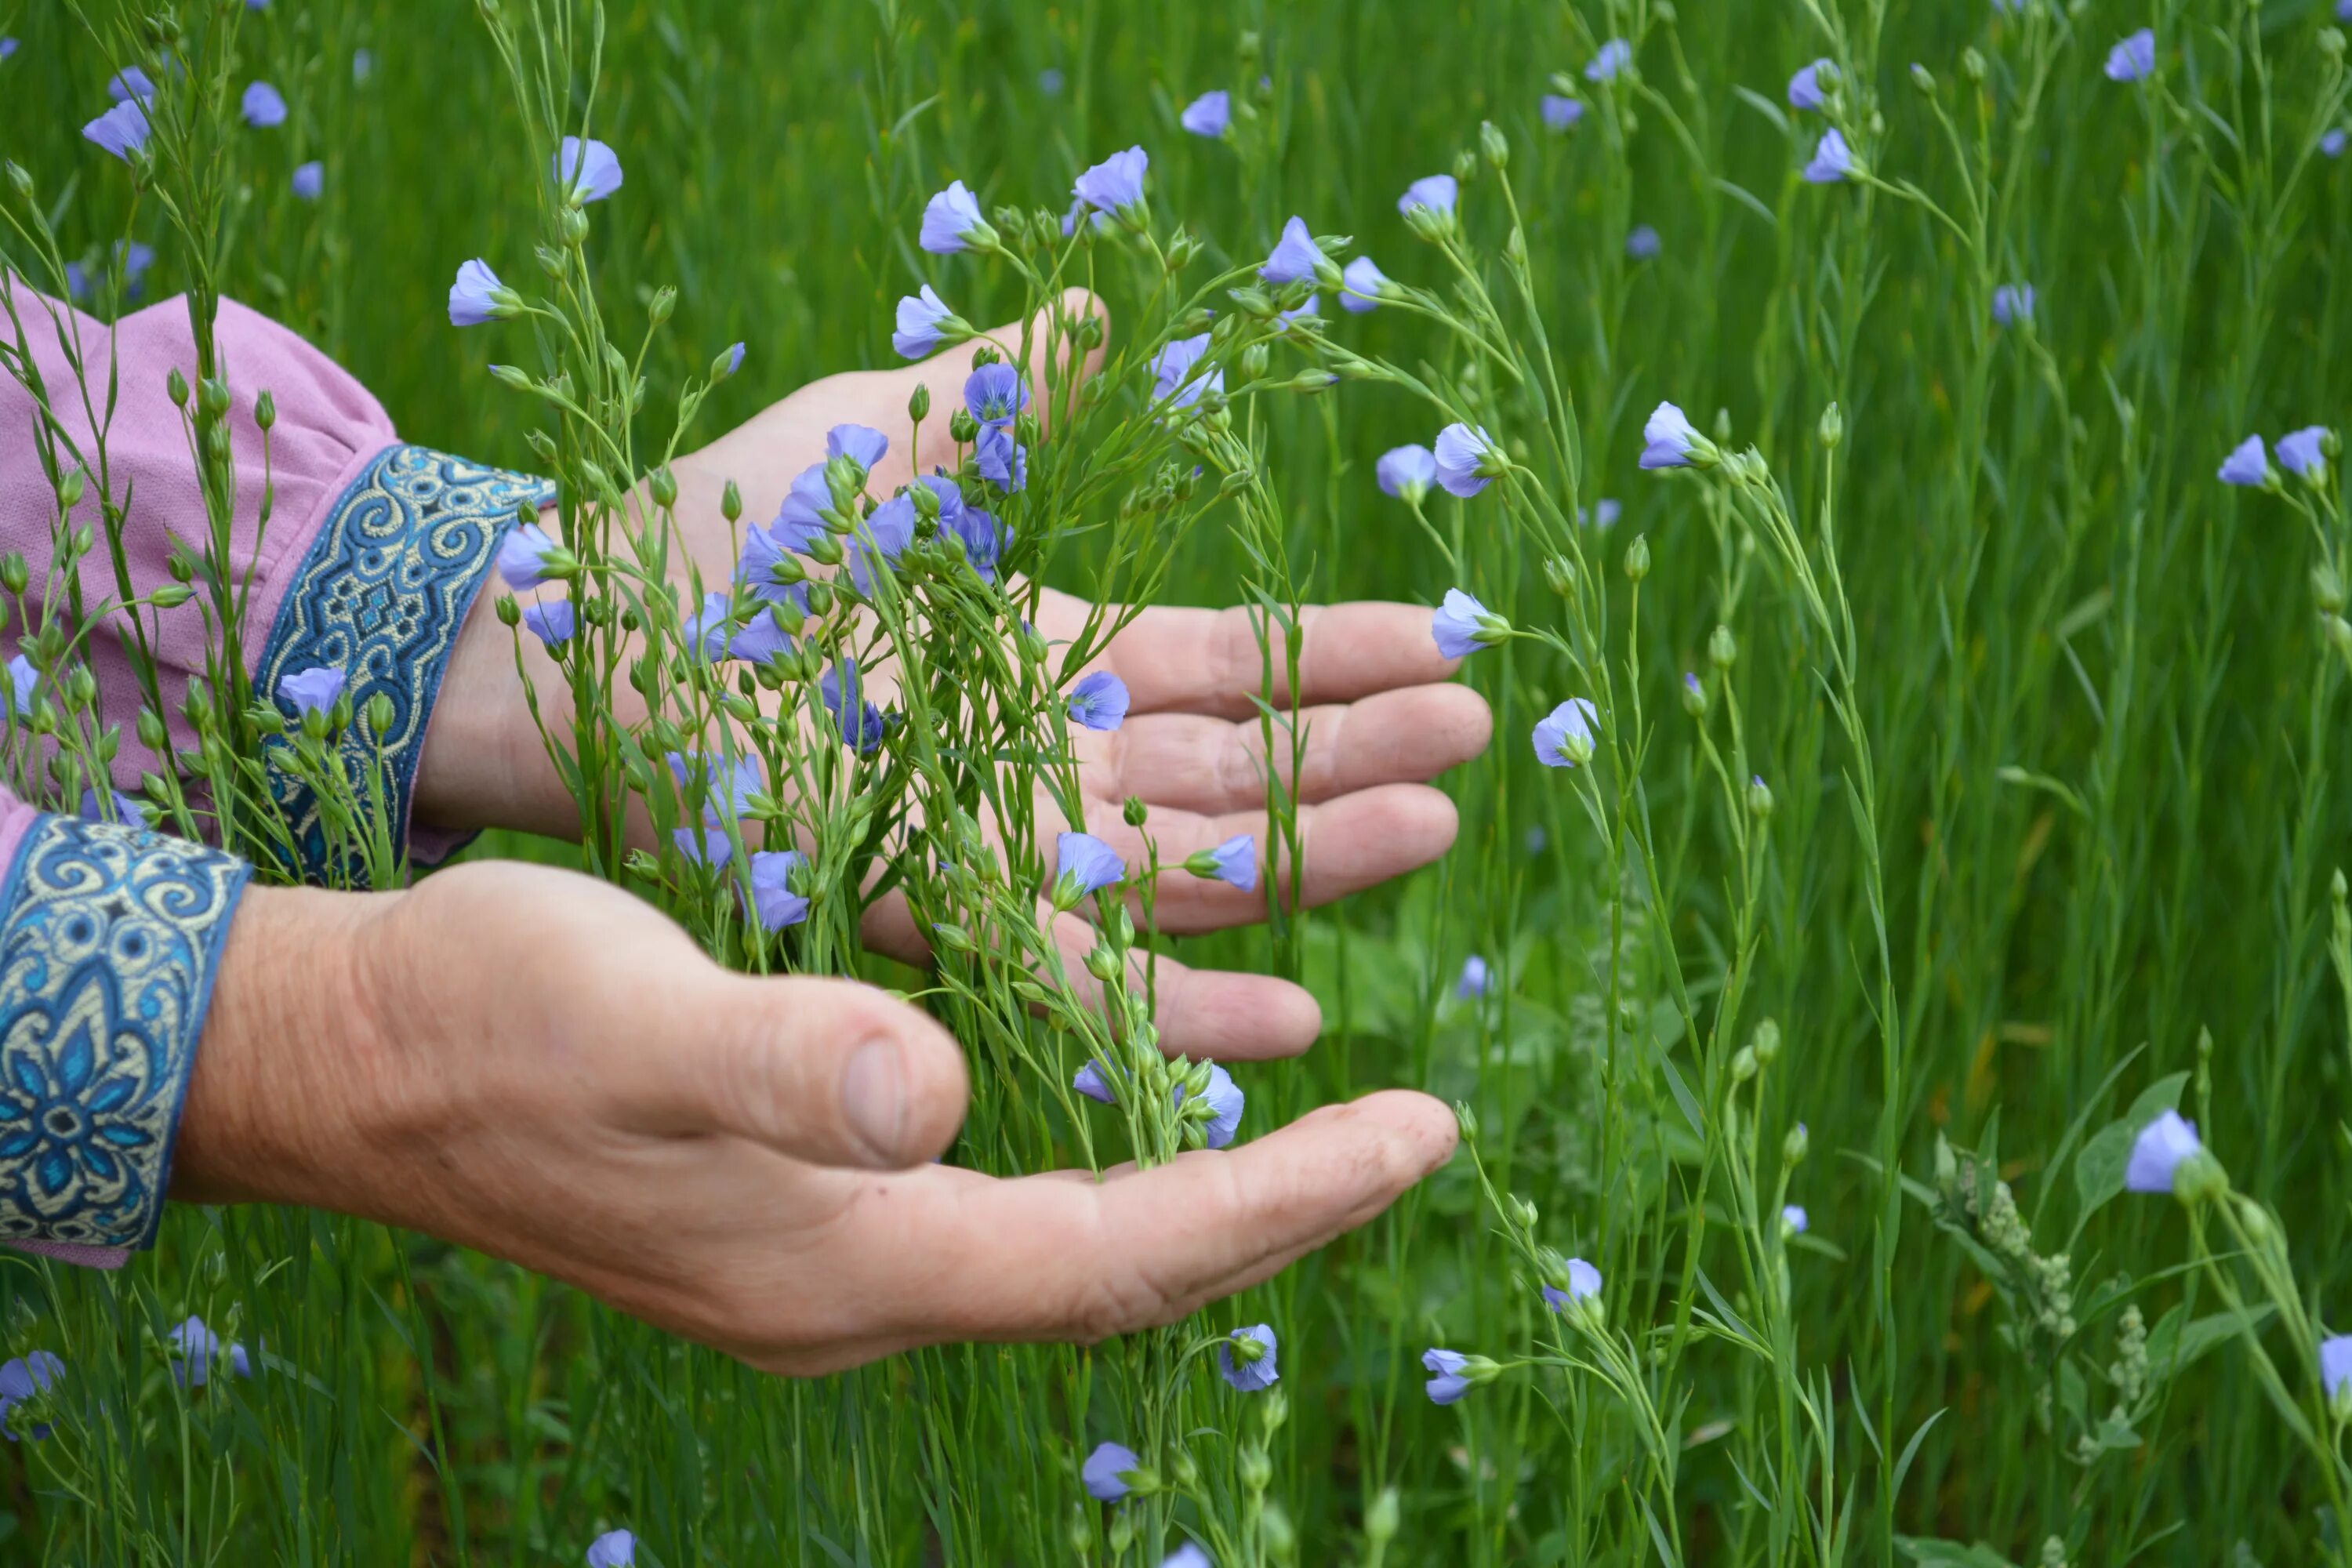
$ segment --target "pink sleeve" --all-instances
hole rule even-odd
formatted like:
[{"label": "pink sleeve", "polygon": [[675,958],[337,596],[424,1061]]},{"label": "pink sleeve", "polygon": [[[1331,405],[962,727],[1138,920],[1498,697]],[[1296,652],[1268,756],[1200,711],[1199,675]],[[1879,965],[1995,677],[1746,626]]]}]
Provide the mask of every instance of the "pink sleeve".
[{"label": "pink sleeve", "polygon": [[[404,832],[417,758],[449,653],[518,503],[547,499],[544,483],[399,443],[384,410],[355,379],[297,334],[233,300],[220,302],[215,339],[230,400],[227,426],[237,488],[229,531],[231,566],[251,581],[243,655],[257,696],[292,710],[278,685],[289,674],[335,669],[354,716],[379,694],[390,700],[395,721],[378,734],[359,720],[345,733],[352,766],[389,763],[389,798]],[[42,389],[60,467],[86,468],[89,486],[73,514],[100,538],[78,566],[85,607],[121,598],[103,534],[100,482],[127,510],[122,538],[131,593],[142,596],[165,584],[174,542],[201,556],[209,530],[187,419],[166,390],[173,370],[197,385],[195,346],[184,296],[151,306],[108,326],[0,271],[0,550],[21,552],[31,566],[35,598],[47,598],[56,497],[37,454],[46,416],[26,382]],[[137,795],[142,774],[163,765],[135,736],[139,692],[119,612],[94,626],[89,653],[107,722],[121,728],[115,786]],[[194,604],[143,615],[161,670],[174,746],[194,739],[179,709],[188,676],[203,670],[208,633]],[[305,785],[280,773],[281,804],[302,840],[289,875],[350,881],[352,868],[325,840]],[[271,395],[277,417],[265,443],[255,408],[262,392]]]}]

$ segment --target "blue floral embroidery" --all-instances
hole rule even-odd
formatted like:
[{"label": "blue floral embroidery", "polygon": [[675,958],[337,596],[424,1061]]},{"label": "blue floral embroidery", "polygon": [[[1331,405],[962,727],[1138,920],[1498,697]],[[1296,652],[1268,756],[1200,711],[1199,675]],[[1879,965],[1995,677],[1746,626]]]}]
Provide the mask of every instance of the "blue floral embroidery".
[{"label": "blue floral embroidery", "polygon": [[[382,785],[397,839],[405,835],[422,740],[456,638],[520,505],[541,503],[553,493],[548,482],[409,445],[388,447],[340,499],[289,586],[257,669],[256,689],[271,700],[283,676],[314,668],[341,668],[354,718],[341,746],[362,802],[371,798],[365,777],[381,751],[386,772]],[[272,770],[272,788],[294,831],[299,860],[285,870],[304,880],[353,883],[365,876],[354,858],[331,850],[313,791],[282,766]],[[381,694],[392,702],[393,721],[377,734],[365,718],[370,700]]]},{"label": "blue floral embroidery", "polygon": [[26,832],[0,903],[0,1236],[106,1247],[150,1246],[162,1215],[179,1115],[211,994],[218,957],[250,868],[244,861],[201,845],[137,828],[45,815]]}]

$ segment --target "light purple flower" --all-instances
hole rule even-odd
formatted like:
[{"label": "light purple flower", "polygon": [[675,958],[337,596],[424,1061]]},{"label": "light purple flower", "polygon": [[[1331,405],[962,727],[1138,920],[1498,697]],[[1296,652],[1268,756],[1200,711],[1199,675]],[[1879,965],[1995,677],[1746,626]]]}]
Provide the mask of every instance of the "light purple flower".
[{"label": "light purple flower", "polygon": [[546,647],[552,648],[569,640],[576,632],[576,616],[573,604],[568,599],[559,599],[533,604],[524,608],[520,616],[522,626],[540,637]]},{"label": "light purple flower", "polygon": [[1000,360],[973,370],[963,387],[966,407],[982,427],[1001,429],[1011,425],[1030,402],[1024,376],[1016,366]]},{"label": "light purple flower", "polygon": [[1631,258],[1637,260],[1654,259],[1662,253],[1663,246],[1662,238],[1654,226],[1645,224],[1635,226],[1628,235],[1625,244],[1626,254]]},{"label": "light purple flower", "polygon": [[1653,469],[1691,466],[1691,459],[1701,452],[1704,439],[1677,405],[1663,401],[1648,418],[1643,430],[1645,447],[1640,458],[1640,468]]},{"label": "light purple flower", "polygon": [[1855,174],[1857,165],[1851,149],[1838,128],[1831,127],[1823,132],[1817,144],[1814,155],[1803,171],[1803,178],[1810,183],[1822,184],[1844,182]]},{"label": "light purple flower", "polygon": [[625,181],[622,166],[613,149],[603,141],[568,136],[563,138],[551,167],[554,180],[572,204],[578,206],[607,198],[620,188]]},{"label": "light purple flower", "polygon": [[501,545],[497,560],[498,570],[509,588],[519,593],[534,589],[547,581],[544,570],[549,555],[559,546],[537,523],[526,523],[510,530]]},{"label": "light purple flower", "polygon": [[84,788],[78,814],[82,819],[94,822],[108,821],[133,827],[148,826],[148,819],[138,800],[118,790],[109,788],[103,796],[94,788]]},{"label": "light purple flower", "polygon": [[1065,78],[1063,71],[1056,68],[1047,67],[1039,71],[1038,87],[1043,95],[1050,98],[1058,96],[1064,89]]},{"label": "light purple flower", "polygon": [[1057,837],[1056,859],[1058,869],[1056,902],[1066,897],[1072,906],[1081,898],[1122,880],[1128,870],[1119,854],[1100,839],[1087,834],[1065,831]]},{"label": "light purple flower", "polygon": [[371,79],[374,68],[374,58],[372,49],[362,47],[354,50],[352,58],[352,72],[353,82],[362,84]]},{"label": "light purple flower", "polygon": [[37,1350],[24,1357],[10,1359],[0,1365],[0,1434],[12,1443],[27,1437],[37,1441],[47,1439],[53,1429],[49,1423],[38,1424],[20,1435],[10,1423],[9,1416],[15,1406],[46,1390],[64,1376],[66,1368],[62,1359],[51,1352]]},{"label": "light purple flower", "polygon": [[1426,1350],[1422,1359],[1424,1369],[1433,1374],[1424,1388],[1432,1402],[1440,1405],[1451,1405],[1465,1396],[1473,1385],[1463,1373],[1469,1363],[1468,1358],[1461,1353],[1437,1348]]},{"label": "light purple flower", "polygon": [[2348,1381],[2352,1381],[2352,1335],[2339,1335],[2325,1340],[2319,1347],[2318,1355],[2325,1391],[2330,1402],[2334,1402]]},{"label": "light purple flower", "polygon": [[448,295],[448,310],[452,324],[460,328],[480,324],[512,313],[511,298],[494,271],[480,258],[472,258],[460,265]]},{"label": "light purple flower", "polygon": [[1443,429],[1434,441],[1433,460],[1437,483],[1451,495],[1468,500],[1479,494],[1491,480],[1502,456],[1485,429],[1456,422]]},{"label": "light purple flower", "polygon": [[2319,142],[2319,147],[2324,155],[2332,159],[2340,157],[2346,150],[2348,139],[2347,131],[2339,126],[2323,132]]},{"label": "light purple flower", "polygon": [[1597,738],[1598,715],[1596,707],[1588,699],[1573,698],[1557,706],[1549,716],[1535,726],[1532,742],[1538,760],[1548,766],[1572,768],[1590,759]]},{"label": "light purple flower", "polygon": [[1604,531],[1613,527],[1622,516],[1622,503],[1613,498],[1602,498],[1590,510],[1580,508],[1578,513],[1579,524],[1595,527]]},{"label": "light purple flower", "polygon": [[981,476],[1006,493],[1015,493],[1026,488],[1026,447],[1018,442],[1010,427],[982,425],[976,448],[976,466]]},{"label": "light purple flower", "polygon": [[1440,174],[1417,179],[1412,183],[1398,202],[1399,212],[1408,214],[1418,208],[1427,208],[1449,216],[1454,213],[1458,197],[1458,183],[1453,174]]},{"label": "light purple flower", "polygon": [[323,194],[324,173],[322,161],[311,160],[299,164],[293,170],[290,182],[292,193],[299,199],[310,202],[317,202]]},{"label": "light purple flower", "polygon": [[2143,28],[2126,37],[2114,46],[2105,61],[2105,73],[2108,79],[2120,82],[2138,81],[2152,74],[2156,64],[2156,40],[2152,29]]},{"label": "light purple flower", "polygon": [[1319,319],[1320,294],[1312,294],[1299,306],[1292,310],[1278,312],[1275,321],[1275,331],[1278,332],[1287,331],[1292,326],[1300,322]]},{"label": "light purple flower", "polygon": [[1633,62],[1633,50],[1626,40],[1612,38],[1603,43],[1593,60],[1588,63],[1583,74],[1588,81],[1601,82],[1613,79]]},{"label": "light purple flower", "polygon": [[1160,1568],[1214,1568],[1213,1561],[1197,1542],[1186,1542],[1161,1562]]},{"label": "light purple flower", "polygon": [[634,1568],[636,1539],[628,1530],[621,1529],[600,1535],[589,1547],[586,1556],[586,1568]]},{"label": "light purple flower", "polygon": [[795,651],[793,640],[769,609],[754,606],[740,627],[730,636],[725,647],[729,658],[759,666],[768,665]]},{"label": "light purple flower", "polygon": [[1544,94],[1540,100],[1539,110],[1542,121],[1548,129],[1557,133],[1568,132],[1580,121],[1585,110],[1584,103],[1575,98],[1559,94]]},{"label": "light purple flower", "polygon": [[243,1344],[233,1342],[224,1348],[215,1332],[198,1316],[192,1315],[164,1335],[178,1353],[173,1367],[173,1380],[184,1387],[206,1387],[214,1363],[225,1354],[235,1375],[248,1378],[252,1375],[249,1355]]},{"label": "light purple flower", "polygon": [[2218,477],[2224,482],[2233,485],[2260,488],[2269,484],[2270,468],[2263,443],[2259,435],[2251,435],[2233,449],[2220,468]]},{"label": "light purple flower", "polygon": [[1492,994],[1496,981],[1487,962],[1481,955],[1472,954],[1466,957],[1456,983],[1455,993],[1457,998],[1465,1001],[1473,1000]]},{"label": "light purple flower", "polygon": [[1089,206],[1102,212],[1121,214],[1140,209],[1144,200],[1143,184],[1149,164],[1148,153],[1139,145],[1115,154],[1083,173],[1074,184],[1074,194]]},{"label": "light purple flower", "polygon": [[1791,107],[1800,110],[1819,110],[1826,99],[1821,75],[1826,70],[1832,86],[1836,79],[1836,69],[1833,62],[1826,58],[1815,59],[1799,69],[1790,79],[1787,89],[1787,99]]},{"label": "light purple flower", "polygon": [[1598,1298],[1602,1289],[1602,1277],[1595,1267],[1580,1258],[1568,1259],[1566,1266],[1568,1286],[1564,1290],[1548,1284],[1542,1288],[1541,1294],[1548,1306],[1558,1312],[1566,1313],[1571,1306],[1585,1300]]},{"label": "light purple flower", "polygon": [[[921,285],[918,295],[901,298],[896,309],[896,328],[892,339],[894,350],[903,357],[910,360],[927,357],[946,340],[948,323],[961,324],[951,310],[942,301],[929,284]],[[961,341],[968,332],[957,334],[955,341]]]},{"label": "light purple flower", "polygon": [[1221,138],[1226,134],[1231,120],[1230,93],[1223,89],[1204,93],[1193,100],[1181,112],[1180,122],[1183,130],[1197,136],[1213,139]]},{"label": "light purple flower", "polygon": [[1791,1234],[1801,1234],[1809,1230],[1809,1216],[1806,1209],[1801,1205],[1791,1204],[1784,1206],[1780,1213],[1781,1223]]},{"label": "light purple flower", "polygon": [[[1277,1338],[1271,1326],[1263,1323],[1233,1331],[1226,1345],[1219,1347],[1220,1373],[1230,1385],[1243,1393],[1261,1392],[1280,1380],[1276,1365]],[[1261,1348],[1255,1360],[1244,1361],[1234,1353],[1234,1346],[1245,1341]]]},{"label": "light purple flower", "polygon": [[740,341],[732,344],[723,356],[723,369],[714,363],[714,379],[732,376],[739,372],[746,355],[746,344]]},{"label": "light purple flower", "polygon": [[828,460],[845,456],[869,475],[888,450],[889,441],[886,435],[870,427],[853,424],[842,424],[832,427],[827,433],[826,454]]},{"label": "light purple flower", "polygon": [[2325,471],[2326,460],[2323,444],[2328,433],[2326,427],[2315,426],[2299,429],[2279,438],[2274,447],[2279,466],[2289,473],[2300,478],[2315,478]]},{"label": "light purple flower", "polygon": [[803,554],[815,536],[827,531],[821,514],[834,505],[825,474],[825,463],[821,461],[807,468],[795,477],[771,528],[776,544]]},{"label": "light purple flower", "polygon": [[714,758],[709,753],[671,752],[667,760],[683,804],[698,779],[704,784],[701,816],[704,824],[716,826],[749,815],[758,800],[766,795],[766,783],[758,758],[744,756]]},{"label": "light purple flower", "polygon": [[2175,1191],[2176,1173],[2182,1164],[2203,1151],[2193,1122],[2184,1120],[2175,1110],[2167,1110],[2140,1131],[2136,1139],[2127,1163],[2125,1183],[2127,1191],[2147,1194],[2169,1194]]},{"label": "light purple flower", "polygon": [[1413,444],[1390,449],[1377,460],[1375,473],[1380,488],[1388,494],[1417,504],[1438,477],[1436,459],[1428,447]]},{"label": "light purple flower", "polygon": [[1118,676],[1108,671],[1097,671],[1081,679],[1071,690],[1066,706],[1070,719],[1089,730],[1108,731],[1119,729],[1129,709],[1130,698],[1127,684]]},{"label": "light purple flower", "polygon": [[842,741],[861,756],[873,754],[886,739],[891,721],[870,700],[863,700],[860,674],[855,660],[837,660],[820,681],[820,700],[833,718]]},{"label": "light purple flower", "polygon": [[1358,257],[1348,264],[1342,274],[1342,285],[1339,297],[1342,307],[1352,313],[1365,313],[1376,309],[1381,301],[1381,289],[1390,282],[1370,257]]},{"label": "light purple flower", "polygon": [[289,115],[289,108],[281,93],[267,80],[256,80],[247,86],[241,97],[241,112],[247,125],[258,129],[275,128],[284,123]]},{"label": "light purple flower", "polygon": [[724,590],[707,591],[698,608],[681,616],[681,637],[686,646],[698,660],[714,664],[725,655],[727,645],[734,631],[731,595]]},{"label": "light purple flower", "polygon": [[5,62],[17,52],[20,46],[19,40],[13,37],[0,35],[0,62]]},{"label": "light purple flower", "polygon": [[802,922],[807,916],[811,900],[792,889],[792,877],[805,859],[798,851],[754,851],[750,857],[751,898],[754,915],[764,931],[774,932]]},{"label": "light purple flower", "polygon": [[121,268],[127,294],[135,297],[142,291],[144,276],[153,266],[157,254],[153,247],[142,242],[118,239],[113,248],[114,258]]},{"label": "light purple flower", "polygon": [[1117,1104],[1116,1094],[1099,1062],[1090,1058],[1074,1076],[1072,1087],[1078,1093],[1105,1104]]},{"label": "light purple flower", "polygon": [[1142,1468],[1139,1456],[1131,1449],[1118,1444],[1106,1441],[1094,1449],[1082,1467],[1082,1482],[1088,1494],[1099,1501],[1115,1502],[1128,1496],[1133,1488],[1122,1478]]},{"label": "light purple flower", "polygon": [[[1202,1098],[1213,1112],[1205,1127],[1205,1142],[1210,1150],[1226,1149],[1234,1141],[1245,1107],[1245,1096],[1223,1066],[1210,1063],[1208,1086],[1202,1091]],[[1184,1099],[1184,1085],[1179,1084],[1174,1093],[1174,1102],[1181,1107]]]},{"label": "light purple flower", "polygon": [[145,146],[151,129],[148,116],[142,101],[126,100],[84,125],[84,137],[114,156],[127,163]]},{"label": "light purple flower", "polygon": [[871,594],[877,574],[877,562],[895,563],[913,542],[919,515],[910,494],[903,490],[879,505],[864,521],[849,542],[850,571],[853,583],[861,594]]},{"label": "light purple flower", "polygon": [[1992,314],[1997,323],[2005,327],[2030,322],[2033,320],[2036,298],[2034,286],[2030,283],[2002,285],[1995,290],[1991,307]]},{"label": "light purple flower", "polygon": [[18,716],[29,716],[39,678],[38,673],[27,657],[20,653],[10,659],[7,666],[8,684],[0,693],[7,699],[6,707],[8,711]]},{"label": "light purple flower", "polygon": [[290,703],[298,714],[328,713],[346,689],[347,676],[341,668],[329,667],[315,667],[282,676],[278,682],[276,695],[281,702]]},{"label": "light purple flower", "polygon": [[1182,863],[1187,870],[1198,879],[1221,880],[1244,892],[1254,891],[1257,884],[1258,867],[1254,835],[1238,833],[1213,847],[1196,851]]},{"label": "light purple flower", "polygon": [[1500,617],[1493,616],[1477,599],[1459,588],[1449,589],[1433,617],[1433,637],[1441,654],[1448,659],[1463,658],[1489,647],[1501,639],[1495,635]]},{"label": "light purple flower", "polygon": [[1211,335],[1205,332],[1192,337],[1174,340],[1163,346],[1152,361],[1156,380],[1153,398],[1177,408],[1194,405],[1205,389],[1222,395],[1224,384],[1222,369],[1214,369],[1206,377],[1192,374],[1211,345]]},{"label": "light purple flower", "polygon": [[1258,268],[1258,275],[1265,282],[1279,287],[1313,279],[1328,263],[1302,218],[1294,215],[1286,222],[1279,239],[1266,261]]},{"label": "light purple flower", "polygon": [[152,100],[156,91],[154,83],[141,68],[134,65],[121,69],[110,78],[108,83],[108,91],[110,99],[117,103],[137,100],[142,102]]},{"label": "light purple flower", "polygon": [[997,236],[982,214],[975,196],[959,178],[931,198],[924,207],[918,244],[927,252],[943,255],[994,247]]},{"label": "light purple flower", "polygon": [[951,517],[944,507],[941,515],[942,538],[951,536],[962,545],[967,562],[982,582],[996,582],[1000,555],[1005,541],[992,514],[978,506],[960,506]]}]

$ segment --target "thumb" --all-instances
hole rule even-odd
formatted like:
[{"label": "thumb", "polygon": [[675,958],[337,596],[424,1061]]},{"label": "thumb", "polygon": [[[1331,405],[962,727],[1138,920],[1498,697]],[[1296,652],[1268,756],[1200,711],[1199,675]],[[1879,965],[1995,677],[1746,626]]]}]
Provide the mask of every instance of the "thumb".
[{"label": "thumb", "polygon": [[919,1164],[941,1153],[961,1124],[969,1094],[964,1056],[954,1039],[928,1016],[869,985],[832,978],[743,976],[713,968],[706,972],[693,1002],[704,1027],[672,1030],[701,1043],[686,1050],[678,1086],[688,1103],[677,1108],[709,1127],[756,1142],[793,1157],[822,1165],[897,1169]]},{"label": "thumb", "polygon": [[[1049,431],[1052,424],[1050,388],[1068,389],[1092,379],[1102,368],[1110,331],[1110,313],[1102,300],[1086,289],[1065,288],[1056,302],[1041,310],[1027,324],[1030,346],[1028,374],[1034,407]],[[935,405],[948,408],[959,402],[977,350],[984,342],[1018,353],[1023,339],[1024,323],[1017,320],[982,331],[975,337],[896,374],[906,379],[908,394],[918,382],[930,386]],[[944,416],[922,428],[917,471],[953,462],[955,446]],[[1072,377],[1073,335],[1082,330],[1088,340]],[[1049,374],[1055,357],[1062,363]]]}]

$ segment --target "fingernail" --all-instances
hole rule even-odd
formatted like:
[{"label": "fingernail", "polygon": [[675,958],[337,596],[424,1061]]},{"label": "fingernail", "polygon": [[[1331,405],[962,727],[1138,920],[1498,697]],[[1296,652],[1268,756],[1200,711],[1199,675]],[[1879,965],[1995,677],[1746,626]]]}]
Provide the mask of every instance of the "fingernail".
[{"label": "fingernail", "polygon": [[907,1117],[907,1093],[898,1042],[888,1037],[876,1037],[856,1050],[845,1072],[842,1088],[843,1113],[851,1131],[876,1157],[887,1160],[898,1159]]}]

